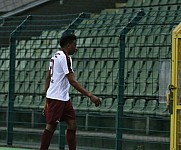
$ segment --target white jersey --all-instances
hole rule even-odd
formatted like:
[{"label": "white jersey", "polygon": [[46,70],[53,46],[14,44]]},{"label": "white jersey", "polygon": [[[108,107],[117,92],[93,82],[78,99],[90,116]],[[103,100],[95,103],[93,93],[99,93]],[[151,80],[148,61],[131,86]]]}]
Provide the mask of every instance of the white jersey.
[{"label": "white jersey", "polygon": [[51,73],[51,79],[49,87],[47,91],[47,96],[45,97],[52,99],[60,100],[64,101],[68,101],[69,99],[69,92],[70,84],[66,76],[67,73],[73,72],[72,65],[72,61],[71,57],[67,55],[64,51],[57,51],[53,57],[51,58],[50,65],[49,69]]}]

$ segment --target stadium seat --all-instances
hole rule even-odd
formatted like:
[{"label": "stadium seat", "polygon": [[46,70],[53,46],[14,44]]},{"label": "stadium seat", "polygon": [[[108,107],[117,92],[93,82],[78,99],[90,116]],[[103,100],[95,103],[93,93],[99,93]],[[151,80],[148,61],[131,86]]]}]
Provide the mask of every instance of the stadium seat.
[{"label": "stadium seat", "polygon": [[17,45],[16,48],[18,53],[18,51],[24,49],[26,41],[24,40],[20,40]]},{"label": "stadium seat", "polygon": [[138,76],[138,70],[137,69],[133,69],[128,75],[127,80],[124,82],[128,82],[128,83],[136,81],[136,80]]},{"label": "stadium seat", "polygon": [[102,106],[96,107],[95,105],[92,101],[88,100],[88,104],[87,107],[88,105],[87,109],[88,111],[93,112],[99,112],[100,111],[100,107]]},{"label": "stadium seat", "polygon": [[144,96],[146,92],[146,83],[144,82],[139,82],[141,83],[138,83],[137,82],[136,87],[134,91],[134,95],[140,96]]},{"label": "stadium seat", "polygon": [[129,114],[133,112],[132,110],[134,105],[135,101],[134,99],[126,99],[124,103],[123,110],[124,113],[128,113]]},{"label": "stadium seat", "polygon": [[79,96],[73,96],[72,98],[71,96],[71,101],[74,108],[74,109],[78,111],[82,102],[82,98]]},{"label": "stadium seat", "polygon": [[146,88],[146,95],[149,96],[158,96],[158,83],[147,83]]},{"label": "stadium seat", "polygon": [[9,81],[9,70],[2,70],[1,73],[2,71],[1,78],[4,82],[5,81]]},{"label": "stadium seat", "polygon": [[99,74],[95,81],[97,82],[101,82],[105,83],[107,80],[106,79],[108,75],[108,71],[106,67],[105,68],[105,69],[99,72]]},{"label": "stadium seat", "polygon": [[105,87],[105,83],[103,82],[104,83],[101,82],[99,83],[97,83],[94,90],[94,94],[99,94],[97,95],[102,94],[103,94],[103,91]]},{"label": "stadium seat", "polygon": [[86,70],[82,71],[81,71],[79,76],[77,76],[77,80],[83,83],[85,83],[88,79],[90,72],[87,68]]},{"label": "stadium seat", "polygon": [[158,116],[162,117],[160,116],[165,117],[166,117],[170,115],[169,113],[169,109],[167,103],[163,102],[160,102],[157,109],[155,110],[156,116],[160,117]]},{"label": "stadium seat", "polygon": [[142,0],[135,0],[134,5],[134,7],[141,7],[143,2]]},{"label": "stadium seat", "polygon": [[118,105],[118,99],[113,99],[113,101],[112,99],[113,103],[111,107],[109,108],[109,112],[115,113],[116,111],[117,113]]},{"label": "stadium seat", "polygon": [[22,95],[17,95],[15,98],[14,103],[14,107],[19,108],[22,103],[24,99],[24,96]]},{"label": "stadium seat", "polygon": [[22,85],[23,84],[19,81],[15,82],[15,93],[20,93],[20,89]]},{"label": "stadium seat", "polygon": [[35,109],[39,109],[39,107],[43,101],[43,97],[39,95],[37,95],[33,97],[32,102],[30,106],[30,108]]},{"label": "stadium seat", "polygon": [[147,103],[146,107],[144,111],[144,114],[147,115],[155,115],[156,114],[155,110],[157,109],[158,105],[158,101],[156,100],[149,100]]},{"label": "stadium seat", "polygon": [[149,57],[150,52],[148,47],[141,47],[140,50],[140,55],[137,57],[143,58],[145,58]]},{"label": "stadium seat", "polygon": [[98,77],[100,70],[98,69],[95,70],[90,72],[90,75],[88,79],[89,82],[93,82],[96,81],[96,80]]},{"label": "stadium seat", "polygon": [[128,0],[126,6],[131,7],[133,7],[135,2],[134,0]]},{"label": "stadium seat", "polygon": [[[3,92],[4,88],[3,90],[4,86],[4,82],[2,81],[0,81],[0,92]],[[2,78],[1,77],[1,79],[2,79]],[[1,96],[1,95],[0,94],[0,96]]]},{"label": "stadium seat", "polygon": [[113,83],[110,83],[106,84],[102,92],[102,93],[99,94],[109,95],[112,95],[113,93]]},{"label": "stadium seat", "polygon": [[168,0],[167,4],[174,4],[179,3],[178,0],[174,0],[170,1]]},{"label": "stadium seat", "polygon": [[146,105],[146,100],[144,99],[137,99],[134,106],[132,110],[133,114],[144,114],[144,110]]},{"label": "stadium seat", "polygon": [[9,60],[4,60],[0,69],[3,70],[9,70]]},{"label": "stadium seat", "polygon": [[109,112],[109,109],[112,107],[113,103],[113,99],[111,98],[104,98],[106,99],[102,99],[101,107],[100,108],[100,112]]},{"label": "stadium seat", "polygon": [[[84,55],[84,56],[81,57],[85,59],[86,58],[90,58],[94,57],[93,54],[95,50],[95,48],[91,49],[93,48],[84,48],[84,53],[83,51]],[[81,58],[80,56],[79,58]]]},{"label": "stadium seat", "polygon": [[113,71],[109,73],[108,71],[107,77],[105,83],[114,83],[118,81],[118,74],[114,69]]},{"label": "stadium seat", "polygon": [[27,61],[25,60],[22,60],[18,61],[18,66],[17,64],[16,70],[23,70],[27,67],[26,66]]},{"label": "stadium seat", "polygon": [[24,96],[22,103],[18,106],[20,107],[23,108],[27,109],[25,108],[30,108],[33,100],[33,96],[31,95],[27,96]]},{"label": "stadium seat", "polygon": [[131,71],[133,67],[133,63],[134,65],[133,60],[128,60],[126,61],[125,62],[125,67],[124,67],[127,71],[128,73],[131,72]]},{"label": "stadium seat", "polygon": [[3,94],[0,94],[0,105],[1,107],[3,103],[5,103],[7,95]]},{"label": "stadium seat", "polygon": [[159,76],[159,70],[154,70],[156,71],[151,71],[151,72],[148,78],[147,79],[148,84],[149,83],[151,83],[155,82],[153,83],[158,82]]},{"label": "stadium seat", "polygon": [[81,98],[80,104],[78,110],[81,111],[88,111],[88,104],[90,100],[88,100],[90,99],[86,97],[82,99]]},{"label": "stadium seat", "polygon": [[2,103],[1,102],[1,107],[8,107],[8,103],[9,99],[8,100],[8,95],[5,94],[3,97],[4,97],[4,99]]},{"label": "stadium seat", "polygon": [[159,5],[164,5],[168,4],[168,0],[160,0]]},{"label": "stadium seat", "polygon": [[9,47],[3,47],[1,48],[2,52],[0,56],[0,58],[4,58],[2,59],[6,58],[5,59],[9,58]]},{"label": "stadium seat", "polygon": [[147,70],[142,70],[138,75],[135,81],[136,83],[145,82],[146,82],[147,78],[148,78],[148,74],[149,74]]},{"label": "stadium seat", "polygon": [[4,81],[3,92],[8,93],[9,91],[9,81]]},{"label": "stadium seat", "polygon": [[22,81],[18,91],[21,93],[27,93],[27,92],[29,89],[29,81]]},{"label": "stadium seat", "polygon": [[134,91],[136,87],[136,84],[133,82],[129,82],[131,83],[126,83],[125,86],[125,90],[124,91],[125,95],[134,95]]}]

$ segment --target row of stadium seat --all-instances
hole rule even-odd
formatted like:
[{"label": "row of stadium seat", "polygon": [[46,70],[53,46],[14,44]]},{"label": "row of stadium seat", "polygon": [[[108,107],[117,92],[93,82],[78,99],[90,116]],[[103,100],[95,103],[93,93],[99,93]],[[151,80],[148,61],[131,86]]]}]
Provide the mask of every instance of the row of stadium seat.
[{"label": "row of stadium seat", "polygon": [[172,1],[168,0],[145,0],[147,1],[139,0],[128,0],[127,3],[127,5],[125,6],[130,7],[139,7],[144,6],[142,7],[148,6],[163,5],[168,5],[172,4],[181,3],[181,1],[179,0],[170,0]]},{"label": "row of stadium seat", "polygon": [[[164,116],[168,116],[169,114],[169,110],[167,105],[165,104],[167,103],[158,103],[158,101],[157,100],[133,99],[126,99],[124,104],[123,107],[123,112],[128,115],[128,114],[132,114],[149,115]],[[76,96],[71,98],[72,103],[76,111],[99,112],[106,112],[113,113],[117,111],[117,107],[118,107],[117,103],[117,99],[107,98],[103,99],[100,107],[95,107],[94,105],[88,98],[80,97],[79,97]],[[14,106],[16,108],[35,109],[43,109],[45,101],[45,98],[41,96],[28,96],[18,95],[15,97]],[[3,107],[7,107],[8,105],[8,100],[7,95],[0,95],[1,96],[0,100],[0,106]]]},{"label": "row of stadium seat", "polygon": [[[152,83],[138,83],[136,84],[132,82],[125,84],[125,88],[124,92],[125,96],[145,96],[143,97],[150,96],[158,96],[159,94],[159,89],[158,82]],[[112,95],[116,96],[118,91],[118,85],[112,82],[105,84],[107,83],[100,83],[94,84],[96,83],[87,82],[89,83],[85,83],[84,87],[88,89],[90,91],[97,95],[109,96]],[[26,93],[32,94],[35,93],[41,93],[43,92],[45,83],[41,81],[37,81],[31,82],[28,81],[24,82],[23,81],[21,82],[17,81],[19,82],[15,82],[15,93],[19,94]],[[1,82],[0,91],[2,93],[7,93],[9,90],[9,82]],[[70,94],[76,94],[79,92],[73,88],[70,89]]]},{"label": "row of stadium seat", "polygon": [[[83,77],[87,79],[91,73],[94,73],[94,76],[105,75],[104,72],[107,75],[112,72],[116,73],[118,70],[118,61],[109,59],[105,60],[94,60],[90,59],[76,60],[77,59],[73,60],[73,69],[78,72],[78,79],[79,77],[79,73],[82,73]],[[157,74],[160,68],[161,62],[152,60],[141,60],[137,59],[133,60],[129,59],[125,60],[125,78],[130,78],[133,74],[136,79],[141,73],[142,75],[147,74],[146,78],[147,77],[149,73],[153,72],[153,70]],[[18,60],[20,61],[16,61],[15,70],[16,68],[15,78],[18,79],[19,74],[26,76],[27,77],[30,73],[33,79],[34,77],[33,73],[34,74],[38,72],[40,74],[40,78],[41,80],[43,75],[47,72],[49,65],[49,60],[40,60],[42,61],[34,60]],[[0,66],[0,75],[3,79],[4,76],[6,78],[8,74],[9,70],[9,60],[4,60]]]},{"label": "row of stadium seat", "polygon": [[[126,46],[125,53],[125,57],[128,58],[167,58],[170,56],[171,52],[171,46],[156,46],[156,44],[153,46],[145,47],[147,46],[140,46],[142,47],[137,46],[133,46],[132,47],[131,42],[127,48]],[[109,47],[105,48],[106,47],[98,48],[90,48],[78,47],[78,52],[74,54],[73,58],[98,58],[104,59],[109,58],[118,58],[119,54],[119,48],[113,48]],[[21,60],[22,58],[25,59],[35,58],[36,59],[47,59],[51,58],[52,53],[59,49],[52,51],[52,49],[48,49],[36,50],[36,54],[30,49],[25,51],[24,50],[18,51],[20,52],[16,55],[16,59],[17,59]],[[2,65],[2,61],[5,61],[2,59],[8,59],[9,57],[8,51],[3,51],[3,55],[2,53],[1,56],[0,65]],[[7,68],[9,64],[9,62],[4,62],[5,68]]]}]

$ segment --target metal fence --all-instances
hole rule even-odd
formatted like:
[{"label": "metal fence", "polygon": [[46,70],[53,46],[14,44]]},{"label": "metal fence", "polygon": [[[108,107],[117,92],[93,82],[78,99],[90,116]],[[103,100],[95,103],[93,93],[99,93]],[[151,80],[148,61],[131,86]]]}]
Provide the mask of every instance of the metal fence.
[{"label": "metal fence", "polygon": [[[8,18],[0,30],[1,45],[0,58],[0,116],[0,139],[2,144],[16,145],[20,146],[38,148],[41,135],[45,125],[45,121],[41,113],[44,103],[45,98],[42,94],[49,62],[51,55],[59,49],[59,39],[64,32],[74,32],[78,37],[78,52],[72,56],[74,71],[79,82],[90,91],[103,99],[102,105],[98,108],[94,107],[90,100],[82,95],[73,88],[70,89],[71,99],[77,114],[78,131],[77,132],[77,140],[78,148],[90,149],[149,150],[169,149],[170,117],[169,108],[166,102],[166,95],[167,86],[170,82],[171,64],[171,35],[172,29],[181,21],[180,12],[180,6],[172,5],[145,7],[143,11],[138,8],[132,8],[110,9],[104,10],[99,14],[90,14],[84,13],[67,16],[23,16],[19,18]],[[56,131],[52,142],[51,148],[64,147],[64,124],[61,129]],[[8,42],[9,35],[10,33],[10,45]]]}]

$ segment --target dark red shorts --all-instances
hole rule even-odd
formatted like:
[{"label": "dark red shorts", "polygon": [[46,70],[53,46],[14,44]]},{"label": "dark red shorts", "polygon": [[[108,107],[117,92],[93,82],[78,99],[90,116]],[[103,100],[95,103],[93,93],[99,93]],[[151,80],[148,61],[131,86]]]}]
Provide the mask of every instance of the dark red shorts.
[{"label": "dark red shorts", "polygon": [[59,121],[74,120],[76,119],[75,111],[74,110],[72,104],[70,100],[68,101],[64,101],[52,99],[47,98],[46,101],[47,105],[46,106],[45,113],[46,111],[46,123],[51,124],[58,123]]}]

